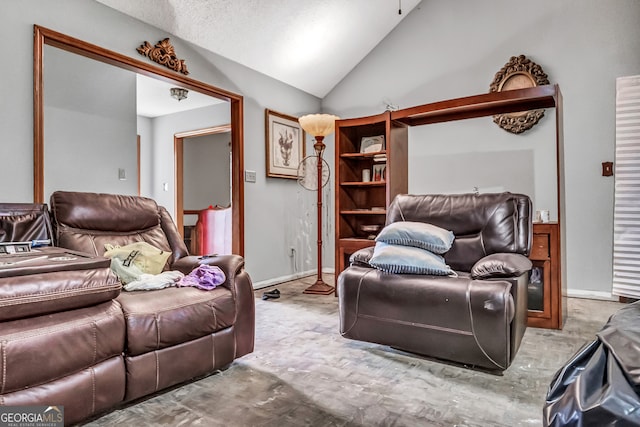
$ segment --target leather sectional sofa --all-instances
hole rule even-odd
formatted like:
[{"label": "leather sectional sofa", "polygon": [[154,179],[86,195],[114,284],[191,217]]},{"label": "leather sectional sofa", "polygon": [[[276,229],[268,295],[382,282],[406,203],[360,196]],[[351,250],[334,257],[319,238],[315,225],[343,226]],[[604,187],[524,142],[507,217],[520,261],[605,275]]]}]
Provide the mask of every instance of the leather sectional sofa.
[{"label": "leather sectional sofa", "polygon": [[[207,375],[227,366],[235,359],[253,351],[255,323],[253,288],[242,257],[234,255],[203,257],[189,256],[186,247],[166,210],[149,198],[92,193],[57,192],[50,197],[51,216],[46,205],[28,204],[0,204],[0,242],[54,238],[55,247],[36,248],[37,252],[2,255],[0,265],[0,405],[64,405],[65,424],[75,423],[176,384]],[[173,287],[150,291],[121,292],[122,285],[110,269],[110,260],[103,257],[105,244],[123,245],[141,240],[171,253],[166,268],[187,273],[200,264],[217,265],[226,274],[226,281],[215,289],[206,291],[191,287]]]},{"label": "leather sectional sofa", "polygon": [[445,263],[455,271],[449,276],[386,273],[368,264],[373,254],[373,247],[360,250],[351,256],[351,265],[338,276],[338,289],[340,313],[340,332],[346,338],[382,344],[403,350],[472,367],[499,372],[508,368],[518,351],[527,323],[527,291],[531,263],[526,257],[530,251],[532,236],[531,202],[528,196],[508,193],[495,194],[429,195],[398,195],[387,210],[387,225],[401,221],[427,223],[452,231],[455,237],[452,247],[444,255]]}]

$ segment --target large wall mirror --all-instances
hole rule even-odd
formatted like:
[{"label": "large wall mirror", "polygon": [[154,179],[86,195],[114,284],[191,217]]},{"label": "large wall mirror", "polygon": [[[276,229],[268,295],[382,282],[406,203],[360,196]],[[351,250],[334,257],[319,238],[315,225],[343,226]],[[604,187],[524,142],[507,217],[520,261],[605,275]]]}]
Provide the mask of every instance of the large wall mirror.
[{"label": "large wall mirror", "polygon": [[[86,191],[148,196],[155,199],[172,213],[179,230],[183,233],[184,213],[205,209],[209,204],[231,206],[231,226],[232,252],[244,256],[243,117],[243,98],[233,93],[36,25],[34,29],[34,202],[46,203],[51,193],[57,190]],[[201,155],[184,155],[183,139],[192,137],[194,149],[211,157],[205,164],[219,175],[207,177],[202,164],[189,164],[190,159],[203,160]],[[189,183],[191,168],[200,170],[199,180],[215,190],[209,198]],[[189,90],[188,103],[170,97],[170,87],[179,87]],[[169,179],[166,172],[172,165],[174,172]],[[197,203],[188,204],[193,200],[202,200],[202,207]],[[196,138],[208,134],[213,136]]]}]

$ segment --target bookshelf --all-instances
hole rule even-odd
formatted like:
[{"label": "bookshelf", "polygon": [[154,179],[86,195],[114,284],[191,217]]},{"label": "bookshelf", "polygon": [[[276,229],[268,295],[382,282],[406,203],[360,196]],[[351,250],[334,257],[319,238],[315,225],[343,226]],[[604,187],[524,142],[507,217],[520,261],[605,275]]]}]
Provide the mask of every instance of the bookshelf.
[{"label": "bookshelf", "polygon": [[[348,264],[349,256],[359,249],[374,245],[374,237],[384,225],[386,220],[386,209],[396,194],[407,193],[407,166],[408,126],[403,123],[392,123],[390,111],[377,115],[336,121],[336,225],[335,230],[336,246],[336,274],[340,273]],[[370,142],[379,140],[384,137],[384,143],[381,147]]]}]

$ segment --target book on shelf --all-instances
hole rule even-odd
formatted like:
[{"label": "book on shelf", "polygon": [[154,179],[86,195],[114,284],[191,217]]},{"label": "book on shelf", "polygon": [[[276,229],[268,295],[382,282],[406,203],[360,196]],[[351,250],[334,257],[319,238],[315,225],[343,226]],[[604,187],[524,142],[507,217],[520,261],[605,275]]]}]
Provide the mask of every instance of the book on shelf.
[{"label": "book on shelf", "polygon": [[377,154],[373,156],[373,161],[377,163],[387,162],[387,157],[385,153],[381,153],[383,154]]}]

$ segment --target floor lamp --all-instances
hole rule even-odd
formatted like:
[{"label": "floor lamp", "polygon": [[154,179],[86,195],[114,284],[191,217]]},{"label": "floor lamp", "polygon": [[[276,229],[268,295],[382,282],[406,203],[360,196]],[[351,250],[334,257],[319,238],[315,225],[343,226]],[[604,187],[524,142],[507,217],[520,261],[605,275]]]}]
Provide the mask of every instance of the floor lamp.
[{"label": "floor lamp", "polygon": [[322,278],[322,188],[323,172],[322,174],[323,160],[322,156],[325,148],[324,137],[334,132],[335,122],[339,117],[327,114],[311,114],[299,118],[299,123],[304,130],[315,137],[314,149],[316,153],[317,162],[317,281],[312,285],[303,291],[303,293],[310,294],[328,295],[334,293],[334,287],[325,283]]}]

